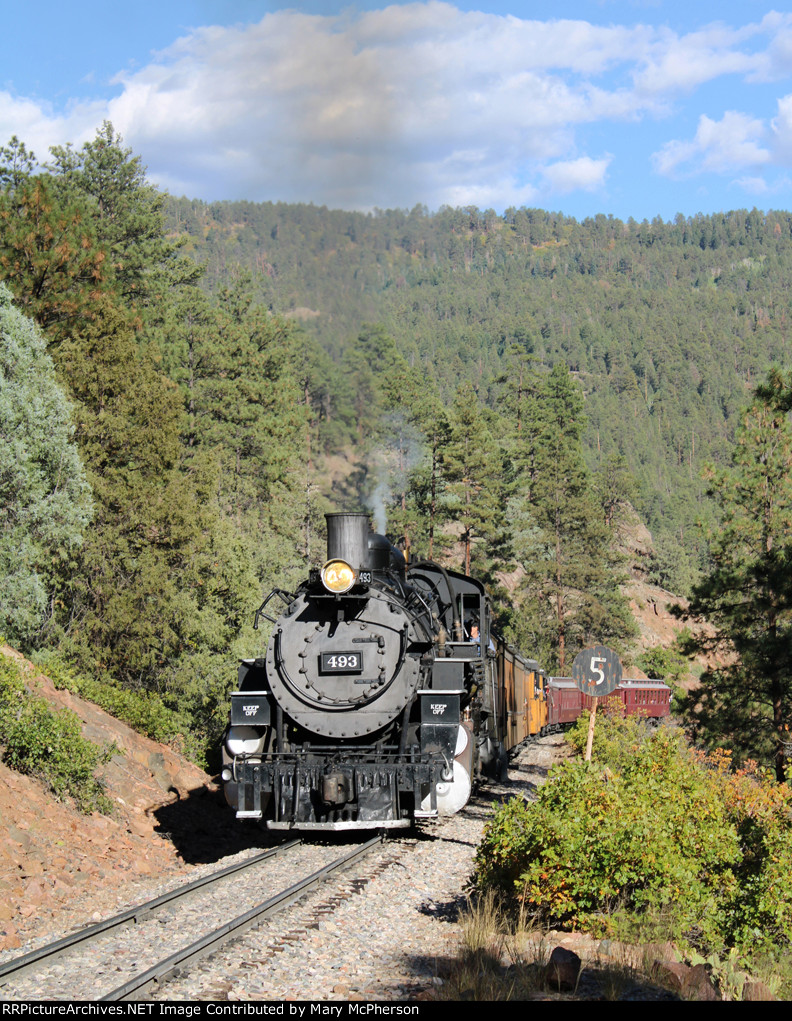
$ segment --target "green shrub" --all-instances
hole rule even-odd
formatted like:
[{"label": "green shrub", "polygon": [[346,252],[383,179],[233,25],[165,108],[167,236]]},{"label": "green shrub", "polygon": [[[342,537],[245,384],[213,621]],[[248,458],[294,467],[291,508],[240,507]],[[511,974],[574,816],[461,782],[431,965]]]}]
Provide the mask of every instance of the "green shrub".
[{"label": "green shrub", "polygon": [[[652,738],[653,731],[645,724],[638,725],[635,716],[625,716],[625,707],[617,695],[599,700],[592,752],[593,759],[607,765],[611,770],[620,769],[622,765],[632,761],[640,748]],[[584,712],[568,730],[565,735],[566,741],[570,744],[582,755],[586,747],[589,727],[589,712]]]},{"label": "green shrub", "polygon": [[82,736],[79,721],[75,714],[65,709],[53,709],[46,700],[27,691],[16,663],[4,656],[0,656],[0,743],[3,747],[3,760],[16,771],[40,777],[59,797],[71,796],[82,811],[89,812],[96,810],[109,813],[113,807],[101,783],[94,775],[97,768],[110,758],[113,748],[102,750]]},{"label": "green shrub", "polygon": [[[757,954],[781,959],[792,947],[792,792],[753,767],[733,773],[727,754],[707,756],[693,750],[676,730],[666,727],[653,731],[633,720],[598,714],[593,763],[575,759],[555,768],[533,804],[513,799],[496,813],[477,852],[474,879],[478,889],[499,891],[549,924],[584,928],[593,933],[633,939],[671,939],[707,954],[729,955],[732,950],[745,962]],[[586,740],[587,718],[571,734],[578,747]]]}]

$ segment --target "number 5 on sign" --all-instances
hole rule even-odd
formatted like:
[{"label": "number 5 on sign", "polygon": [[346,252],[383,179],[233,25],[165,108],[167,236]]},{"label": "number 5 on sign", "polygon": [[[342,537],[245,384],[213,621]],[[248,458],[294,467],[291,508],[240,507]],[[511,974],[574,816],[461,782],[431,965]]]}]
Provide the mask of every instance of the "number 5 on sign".
[{"label": "number 5 on sign", "polygon": [[[605,696],[613,692],[622,680],[622,668],[618,655],[607,647],[597,646],[581,651],[572,665],[572,678],[581,692],[595,698]],[[585,760],[590,762],[597,704],[595,700],[591,713]]]}]

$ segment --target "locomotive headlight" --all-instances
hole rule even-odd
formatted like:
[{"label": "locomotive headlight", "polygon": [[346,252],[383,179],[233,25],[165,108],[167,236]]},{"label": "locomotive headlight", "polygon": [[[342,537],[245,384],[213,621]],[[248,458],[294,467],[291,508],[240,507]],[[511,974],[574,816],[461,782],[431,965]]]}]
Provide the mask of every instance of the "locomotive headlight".
[{"label": "locomotive headlight", "polygon": [[321,580],[327,590],[336,594],[346,593],[355,584],[356,574],[350,565],[341,559],[333,559],[326,562],[321,571]]}]

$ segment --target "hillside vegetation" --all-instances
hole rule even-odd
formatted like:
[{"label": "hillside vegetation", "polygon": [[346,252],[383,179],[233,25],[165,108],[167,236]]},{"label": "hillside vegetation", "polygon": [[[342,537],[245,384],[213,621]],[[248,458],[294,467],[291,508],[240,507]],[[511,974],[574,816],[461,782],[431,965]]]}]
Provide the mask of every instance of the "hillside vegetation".
[{"label": "hillside vegetation", "polygon": [[[0,630],[23,652],[56,650],[68,673],[150,727],[188,720],[197,757],[216,746],[237,658],[260,650],[268,635],[252,633],[252,614],[269,588],[294,586],[324,554],[323,510],[370,507],[376,526],[409,551],[476,574],[488,582],[500,631],[553,672],[565,673],[581,647],[604,642],[634,663],[637,629],[620,586],[626,571],[617,536],[631,504],[653,532],[649,577],[671,591],[697,593],[712,567],[706,532],[730,506],[708,499],[704,463],[727,464],[738,433],[739,412],[773,363],[787,360],[787,293],[792,269],[792,215],[757,211],[638,224],[600,217],[582,222],[537,210],[344,213],[311,206],[241,203],[207,204],[164,196],[149,183],[139,160],[106,123],[89,144],[57,147],[41,162],[16,138],[0,150],[0,432],[9,439],[0,467],[5,516],[0,521]],[[775,749],[779,779],[783,773],[782,728],[788,710],[783,679],[774,678],[769,698],[749,707],[756,747]],[[780,579],[789,501],[782,481],[773,526],[773,578]],[[773,392],[757,398],[786,430],[790,381],[777,373]],[[769,631],[782,645],[787,628],[785,588],[775,585]],[[738,592],[753,600],[754,562],[744,559]],[[718,638],[731,655],[728,611]],[[42,418],[52,423],[53,443],[42,443]],[[351,466],[344,476],[330,471],[331,463]]]},{"label": "hillside vegetation", "polygon": [[[482,403],[496,408],[503,398],[503,375],[515,376],[515,352],[544,372],[563,361],[580,382],[585,398],[587,457],[591,468],[615,454],[624,456],[638,486],[636,500],[659,548],[658,570],[672,590],[685,591],[701,562],[702,543],[693,523],[711,516],[700,475],[707,460],[724,461],[740,409],[772,363],[783,363],[789,356],[788,290],[792,281],[792,216],[786,212],[736,211],[719,215],[637,223],[601,216],[581,221],[535,209],[509,209],[501,216],[473,208],[352,213],[272,203],[202,203],[180,199],[167,204],[171,231],[190,234],[188,248],[207,268],[204,285],[213,290],[239,265],[250,270],[256,294],[273,309],[294,318],[340,366],[362,322],[381,322],[409,364],[421,366],[449,401],[461,380],[471,380]],[[343,383],[337,381],[324,413],[326,444],[352,439]],[[375,374],[389,367],[375,362],[370,367]]]}]

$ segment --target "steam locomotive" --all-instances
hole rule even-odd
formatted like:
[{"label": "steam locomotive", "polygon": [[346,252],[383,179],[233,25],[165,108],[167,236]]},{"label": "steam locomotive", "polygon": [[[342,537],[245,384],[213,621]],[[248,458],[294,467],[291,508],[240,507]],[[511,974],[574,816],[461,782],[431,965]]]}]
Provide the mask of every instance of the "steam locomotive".
[{"label": "steam locomotive", "polygon": [[[366,513],[327,514],[327,561],[292,593],[275,588],[258,608],[254,627],[262,617],[274,625],[265,656],[242,660],[222,748],[224,793],[239,819],[260,819],[269,829],[334,830],[410,827],[414,820],[455,814],[467,803],[477,775],[505,776],[509,749],[548,727],[548,681],[542,668],[491,633],[489,604],[483,583],[427,560],[407,565],[402,552],[381,535],[370,531]],[[269,608],[276,599],[284,607],[277,618]]]}]

